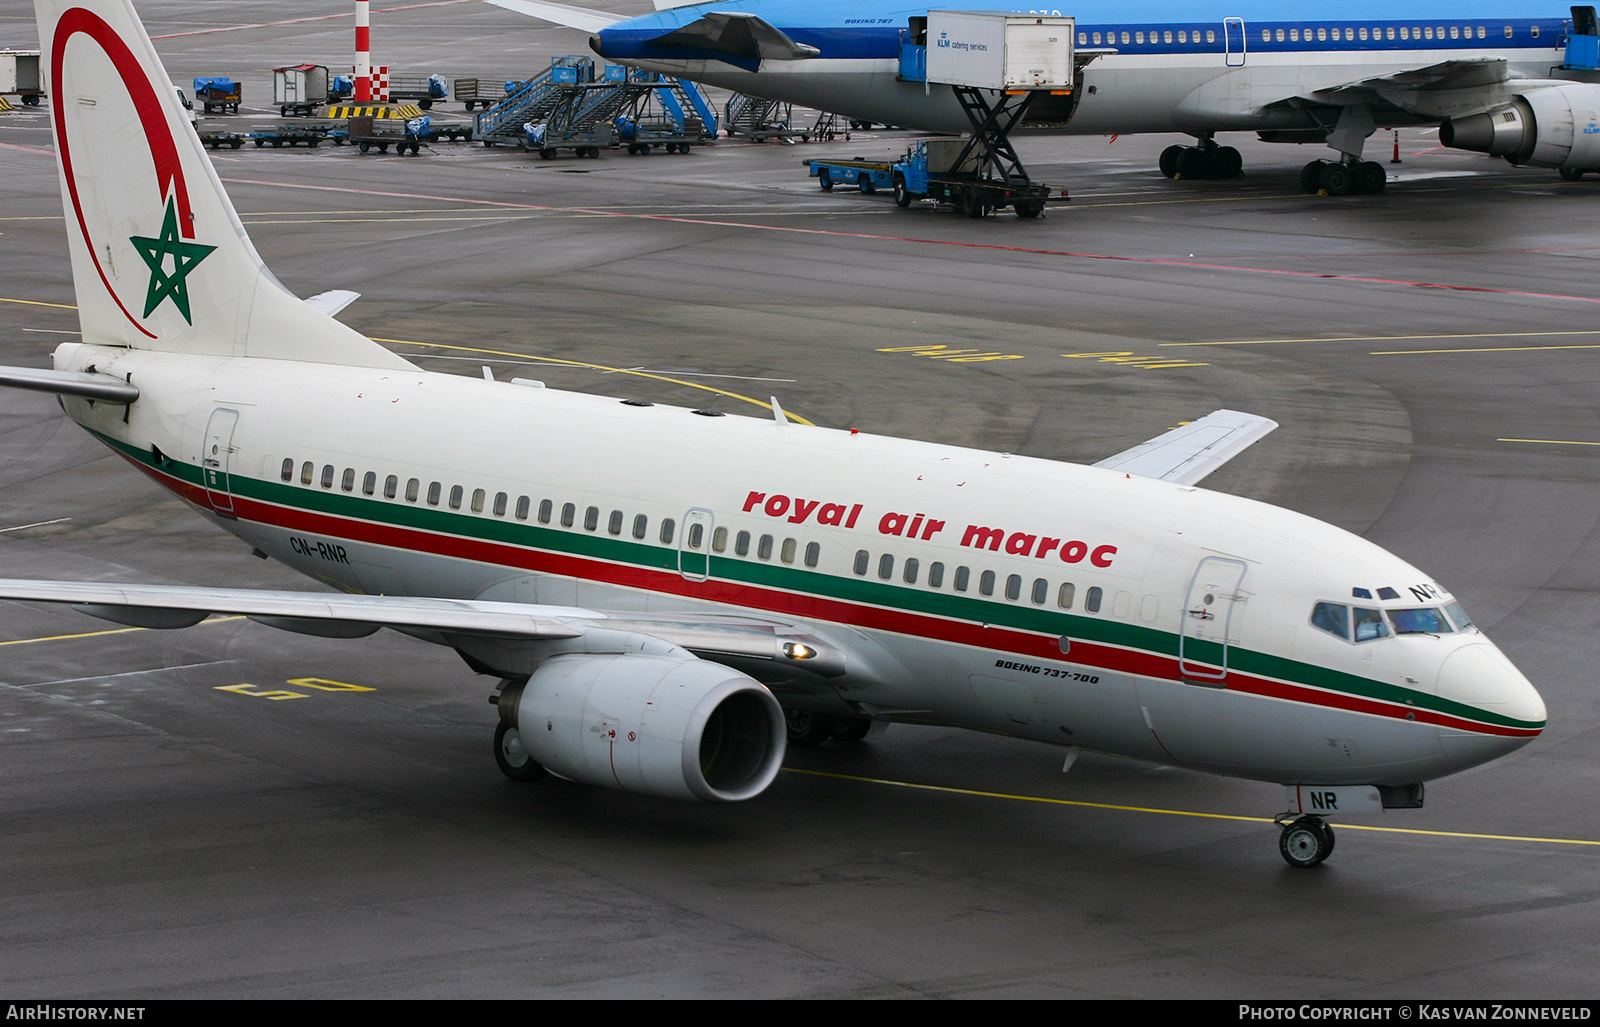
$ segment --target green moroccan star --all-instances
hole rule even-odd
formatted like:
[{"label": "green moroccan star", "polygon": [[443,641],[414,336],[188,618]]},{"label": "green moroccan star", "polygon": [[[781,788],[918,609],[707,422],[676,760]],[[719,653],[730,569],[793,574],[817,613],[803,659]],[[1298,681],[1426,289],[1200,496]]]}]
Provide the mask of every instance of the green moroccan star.
[{"label": "green moroccan star", "polygon": [[[186,282],[187,275],[217,247],[180,241],[177,228],[177,214],[173,200],[169,198],[160,239],[132,236],[131,241],[151,270],[151,275],[143,316],[147,318],[163,299],[170,298],[185,320],[192,325]],[[173,266],[169,273],[164,266],[170,254]]]}]

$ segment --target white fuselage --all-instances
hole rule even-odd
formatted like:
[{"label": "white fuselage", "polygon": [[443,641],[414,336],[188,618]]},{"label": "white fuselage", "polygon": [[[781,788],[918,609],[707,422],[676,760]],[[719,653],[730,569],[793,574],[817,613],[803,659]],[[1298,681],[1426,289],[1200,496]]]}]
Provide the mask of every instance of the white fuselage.
[{"label": "white fuselage", "polygon": [[[1540,731],[1545,713],[1535,691],[1475,628],[1354,643],[1315,629],[1309,619],[1318,601],[1351,603],[1352,588],[1397,590],[1400,600],[1368,603],[1386,609],[1449,599],[1419,571],[1369,542],[1313,519],[1246,499],[1100,469],[752,418],[731,417],[420,371],[130,351],[72,344],[57,350],[57,368],[133,376],[143,394],[129,409],[65,399],[68,413],[152,476],[260,550],[339,589],[371,593],[506,600],[714,619],[720,611],[800,626],[848,657],[830,678],[769,681],[785,704],[827,712],[956,725],[1235,775],[1282,782],[1409,784],[1456,771],[1518,747]],[[494,648],[444,639],[487,666],[497,666]]]}]

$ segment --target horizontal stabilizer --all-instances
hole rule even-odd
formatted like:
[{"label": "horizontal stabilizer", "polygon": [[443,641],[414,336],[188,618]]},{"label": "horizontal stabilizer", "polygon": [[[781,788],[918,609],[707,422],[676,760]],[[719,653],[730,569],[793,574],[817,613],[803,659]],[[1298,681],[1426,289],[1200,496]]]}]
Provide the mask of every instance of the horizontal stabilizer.
[{"label": "horizontal stabilizer", "polygon": [[568,27],[590,32],[597,32],[625,19],[624,16],[540,0],[486,0],[491,4],[521,14]]},{"label": "horizontal stabilizer", "polygon": [[815,47],[796,42],[783,32],[757,16],[742,13],[712,12],[676,30],[648,41],[646,45],[652,48],[704,50],[722,53],[751,62],[766,60],[789,61],[808,59],[819,56],[821,51]]},{"label": "horizontal stabilizer", "polygon": [[0,367],[0,386],[46,392],[79,397],[119,405],[132,404],[139,396],[139,389],[127,381],[107,374],[72,372],[44,369],[13,367]]},{"label": "horizontal stabilizer", "polygon": [[0,579],[0,599],[58,602],[113,622],[155,628],[186,627],[210,613],[245,615],[270,626],[330,637],[351,637],[370,632],[374,625],[511,638],[559,639],[580,637],[585,629],[564,622],[568,619],[593,620],[604,616],[584,609],[483,601],[216,588]]},{"label": "horizontal stabilizer", "polygon": [[304,302],[323,313],[331,317],[336,315],[359,297],[360,293],[348,290],[331,290],[307,298]]},{"label": "horizontal stabilizer", "polygon": [[1180,426],[1098,463],[1094,466],[1186,485],[1195,484],[1278,427],[1277,422],[1256,415],[1230,410],[1217,410],[1199,419]]}]

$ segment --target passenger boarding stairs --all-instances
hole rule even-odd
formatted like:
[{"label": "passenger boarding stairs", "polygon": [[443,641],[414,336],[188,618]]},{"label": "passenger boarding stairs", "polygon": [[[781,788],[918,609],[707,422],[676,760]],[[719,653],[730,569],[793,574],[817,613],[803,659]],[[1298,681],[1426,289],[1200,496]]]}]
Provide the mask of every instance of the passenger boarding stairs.
[{"label": "passenger boarding stairs", "polygon": [[635,117],[645,117],[653,113],[645,108],[654,102],[682,135],[695,135],[694,126],[697,120],[700,127],[699,136],[713,140],[718,135],[719,119],[708,99],[694,83],[681,79],[666,78],[652,73],[636,70],[630,74],[634,79],[652,84],[654,90],[644,97],[644,102],[635,112]]},{"label": "passenger boarding stairs", "polygon": [[621,66],[609,66],[607,72],[606,81],[568,90],[566,97],[551,111],[548,119],[550,132],[558,137],[588,132],[601,123],[612,122],[634,108],[638,100],[651,91],[652,85],[625,77]]},{"label": "passenger boarding stairs", "polygon": [[723,126],[729,136],[744,135],[755,141],[764,141],[771,138],[808,137],[810,131],[791,128],[793,113],[792,104],[735,93],[726,103]]},{"label": "passenger boarding stairs", "polygon": [[486,145],[519,145],[523,140],[525,123],[546,123],[557,108],[570,101],[570,95],[579,84],[592,82],[594,78],[594,61],[589,57],[571,55],[552,59],[551,67],[539,75],[514,85],[503,100],[475,116],[474,137]]}]

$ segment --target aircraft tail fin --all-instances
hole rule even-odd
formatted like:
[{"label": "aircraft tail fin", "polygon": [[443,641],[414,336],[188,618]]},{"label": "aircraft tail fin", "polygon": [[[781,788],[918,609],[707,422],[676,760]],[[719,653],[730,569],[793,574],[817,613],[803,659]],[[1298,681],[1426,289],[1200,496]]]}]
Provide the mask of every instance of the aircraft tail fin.
[{"label": "aircraft tail fin", "polygon": [[129,0],[35,0],[42,52],[52,90],[51,113],[82,333],[87,343],[193,354],[260,357],[397,368],[411,364],[294,296],[276,280],[257,254]]}]

